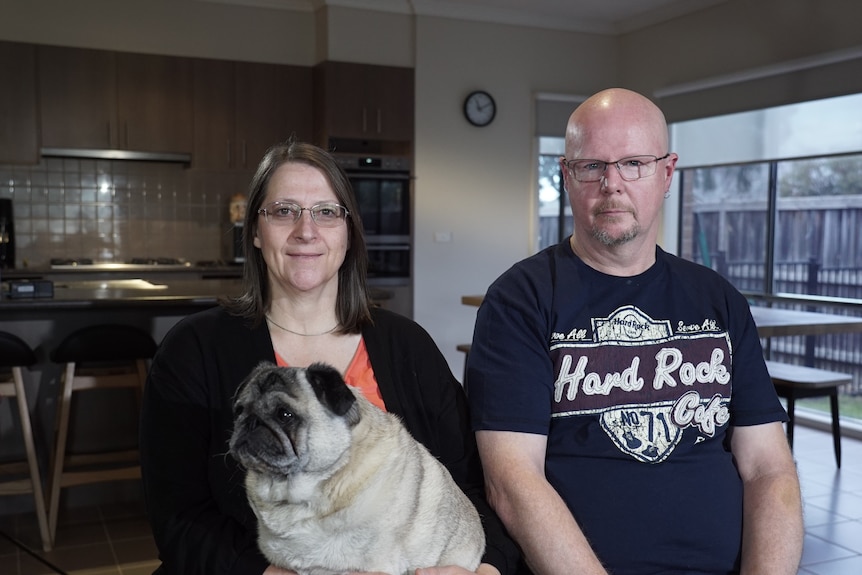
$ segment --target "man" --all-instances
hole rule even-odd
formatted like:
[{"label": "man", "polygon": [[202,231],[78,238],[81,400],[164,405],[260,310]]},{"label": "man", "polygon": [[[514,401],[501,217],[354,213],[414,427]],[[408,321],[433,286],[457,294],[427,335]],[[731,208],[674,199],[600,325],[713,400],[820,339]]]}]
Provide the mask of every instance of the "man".
[{"label": "man", "polygon": [[669,152],[667,126],[662,112],[644,96],[621,88],[598,92],[576,109],[569,119],[562,170],[575,221],[571,238],[515,265],[491,286],[478,313],[468,370],[471,409],[491,503],[522,548],[529,568],[536,574],[796,574],[800,557],[803,534],[798,476],[780,423],[787,420],[767,373],[758,336],[746,301],[728,282],[707,268],[676,258],[658,248],[659,217],[679,157]]}]

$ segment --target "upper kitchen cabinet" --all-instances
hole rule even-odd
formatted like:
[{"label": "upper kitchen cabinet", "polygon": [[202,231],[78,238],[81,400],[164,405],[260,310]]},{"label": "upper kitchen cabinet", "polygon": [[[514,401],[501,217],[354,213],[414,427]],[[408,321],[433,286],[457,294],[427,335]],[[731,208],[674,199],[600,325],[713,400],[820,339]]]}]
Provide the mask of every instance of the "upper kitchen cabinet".
[{"label": "upper kitchen cabinet", "polygon": [[311,69],[307,67],[200,59],[194,62],[195,151],[193,157],[193,167],[203,169],[254,169],[268,148],[293,136],[307,142],[312,136],[312,88]]},{"label": "upper kitchen cabinet", "polygon": [[75,148],[116,149],[147,152],[170,152],[191,153],[193,145],[192,90],[192,68],[190,59],[182,58],[52,46],[38,46],[42,131],[42,146],[49,148]]},{"label": "upper kitchen cabinet", "polygon": [[0,41],[0,72],[4,78],[3,88],[0,92],[0,163],[19,164],[34,164],[38,162],[38,125],[37,112],[35,46],[29,44]]},{"label": "upper kitchen cabinet", "polygon": [[193,148],[193,115],[192,60],[188,58],[126,53],[117,53],[117,85],[120,143],[122,148],[136,151],[192,153]]},{"label": "upper kitchen cabinet", "polygon": [[412,141],[414,129],[414,70],[410,68],[370,65],[339,62],[323,62],[314,68],[315,100],[315,128],[318,144],[327,145],[330,138],[353,138],[358,139]]},{"label": "upper kitchen cabinet", "polygon": [[236,63],[237,134],[241,147],[239,151],[240,167],[255,168],[269,147],[293,137],[301,141],[309,141],[312,136],[312,73],[310,67],[256,63]]},{"label": "upper kitchen cabinet", "polygon": [[117,136],[116,60],[114,52],[97,50],[46,46],[38,46],[38,53],[42,146],[47,147],[110,149],[119,147]]},{"label": "upper kitchen cabinet", "polygon": [[193,61],[194,95],[194,149],[192,161],[193,167],[203,169],[222,169],[235,167],[236,142],[235,131],[235,91],[234,62],[210,59],[197,59]]}]

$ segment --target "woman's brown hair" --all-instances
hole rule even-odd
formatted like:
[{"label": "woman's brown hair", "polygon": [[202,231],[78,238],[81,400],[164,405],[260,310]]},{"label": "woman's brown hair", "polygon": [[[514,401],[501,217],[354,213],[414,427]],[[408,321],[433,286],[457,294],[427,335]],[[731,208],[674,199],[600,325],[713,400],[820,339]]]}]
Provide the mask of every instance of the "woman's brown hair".
[{"label": "woman's brown hair", "polygon": [[243,234],[243,250],[245,258],[243,272],[243,293],[237,297],[221,302],[230,312],[249,319],[254,326],[262,321],[269,305],[270,291],[266,264],[260,250],[253,244],[260,218],[259,212],[266,197],[267,188],[273,173],[281,166],[287,163],[302,163],[318,169],[328,181],[340,204],[347,208],[349,214],[345,221],[348,228],[348,249],[338,273],[338,294],[336,306],[336,313],[339,323],[338,333],[357,333],[365,323],[371,322],[370,307],[367,285],[367,271],[368,259],[363,228],[356,199],[347,176],[330,153],[314,145],[301,142],[288,141],[271,147],[263,157],[250,184]]}]

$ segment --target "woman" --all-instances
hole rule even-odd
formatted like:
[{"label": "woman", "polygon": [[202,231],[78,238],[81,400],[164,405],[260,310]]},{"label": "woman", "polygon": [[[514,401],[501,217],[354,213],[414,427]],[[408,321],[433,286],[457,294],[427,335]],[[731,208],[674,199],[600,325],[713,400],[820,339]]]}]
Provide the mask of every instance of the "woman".
[{"label": "woman", "polygon": [[[243,294],[215,308],[186,317],[167,334],[150,368],[142,415],[141,452],[144,487],[151,524],[162,562],[157,574],[194,575],[289,573],[269,565],[256,547],[256,520],[244,496],[243,472],[226,452],[233,422],[232,401],[236,387],[261,359],[301,367],[319,360],[330,364],[376,405],[400,416],[411,433],[439,458],[480,511],[486,531],[487,550],[477,574],[513,573],[519,553],[484,498],[483,480],[463,391],[430,336],[413,321],[369,305],[366,281],[367,254],[358,207],[347,178],[330,154],[310,144],[290,143],[275,146],[264,157],[252,181],[244,225],[245,264]],[[426,573],[468,573],[460,567]]]}]

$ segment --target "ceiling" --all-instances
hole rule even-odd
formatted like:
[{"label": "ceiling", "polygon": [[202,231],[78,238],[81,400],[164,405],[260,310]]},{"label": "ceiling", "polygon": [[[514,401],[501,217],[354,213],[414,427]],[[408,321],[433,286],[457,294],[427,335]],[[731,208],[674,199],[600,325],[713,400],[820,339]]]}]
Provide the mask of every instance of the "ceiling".
[{"label": "ceiling", "polygon": [[633,31],[714,5],[723,3],[728,0],[196,0],[200,1],[302,11],[313,11],[325,6],[351,7],[382,11],[453,18],[458,19],[530,26],[541,28],[612,35]]}]

